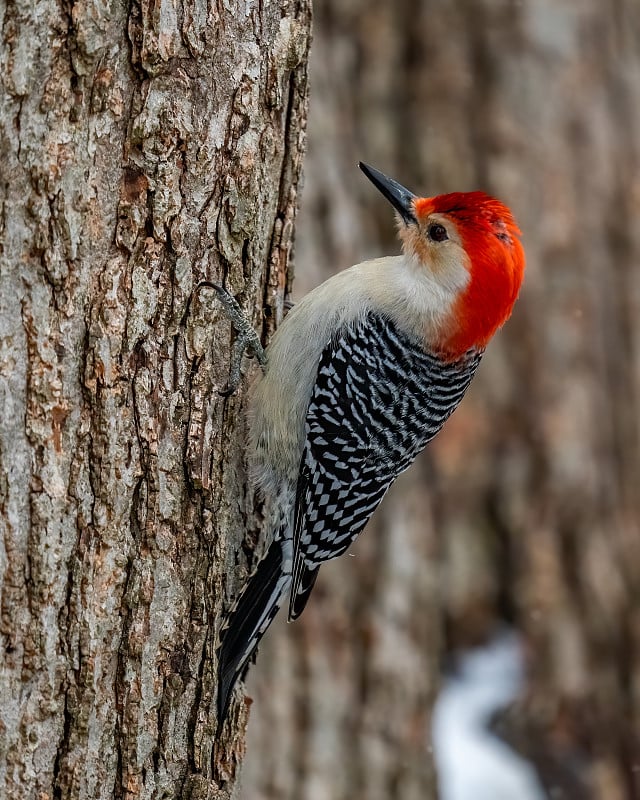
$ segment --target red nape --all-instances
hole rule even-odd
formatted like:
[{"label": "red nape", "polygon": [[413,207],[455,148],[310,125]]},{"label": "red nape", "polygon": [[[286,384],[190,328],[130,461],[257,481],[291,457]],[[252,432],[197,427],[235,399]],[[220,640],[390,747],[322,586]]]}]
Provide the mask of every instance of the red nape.
[{"label": "red nape", "polygon": [[433,198],[418,199],[415,203],[417,219],[423,219],[434,212],[445,215],[455,223],[470,263],[471,281],[456,304],[453,314],[453,333],[443,344],[445,351],[453,357],[458,357],[472,347],[484,348],[496,331],[509,317],[521,286],[525,264],[525,255],[520,240],[520,231],[509,208],[498,200],[482,192],[444,194]]}]

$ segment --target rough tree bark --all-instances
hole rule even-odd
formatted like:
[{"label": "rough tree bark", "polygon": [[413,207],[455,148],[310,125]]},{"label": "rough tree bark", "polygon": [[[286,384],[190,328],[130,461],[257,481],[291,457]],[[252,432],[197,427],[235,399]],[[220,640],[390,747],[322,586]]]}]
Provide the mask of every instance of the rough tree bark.
[{"label": "rough tree bark", "polygon": [[231,728],[216,756],[212,750],[215,721],[215,649],[222,608],[244,578],[250,558],[237,551],[254,514],[254,498],[244,489],[242,393],[224,400],[216,392],[226,384],[233,332],[208,292],[193,296],[199,279],[223,279],[267,338],[280,317],[290,282],[290,250],[304,140],[310,12],[308,0],[222,4],[202,0],[116,3],[39,1],[1,5],[0,74],[3,89],[0,110],[0,571],[1,586],[0,795],[6,798],[222,798],[233,794],[247,714],[244,704],[233,710]]},{"label": "rough tree bark", "polygon": [[[506,619],[526,634],[532,674],[528,696],[514,712],[519,746],[538,766],[552,798],[630,800],[640,798],[640,635],[638,625],[640,482],[640,281],[639,190],[640,158],[640,7],[635,0],[573,2],[569,0],[391,3],[380,0],[327,0],[318,9],[311,65],[313,88],[305,194],[297,235],[297,275],[308,288],[351,262],[397,250],[389,209],[353,169],[358,158],[371,162],[411,187],[433,193],[482,187],[511,203],[523,228],[529,263],[525,288],[510,325],[493,343],[464,402],[404,485],[414,499],[405,505],[400,485],[354,548],[354,555],[323,569],[312,599],[301,620],[268,636],[252,679],[256,701],[251,720],[245,778],[247,797],[310,800],[345,798],[434,797],[428,765],[428,717],[441,658],[453,647],[475,644]],[[406,508],[404,522],[393,521],[397,509]],[[268,741],[271,769],[264,769]],[[273,740],[273,726],[286,733]]]}]

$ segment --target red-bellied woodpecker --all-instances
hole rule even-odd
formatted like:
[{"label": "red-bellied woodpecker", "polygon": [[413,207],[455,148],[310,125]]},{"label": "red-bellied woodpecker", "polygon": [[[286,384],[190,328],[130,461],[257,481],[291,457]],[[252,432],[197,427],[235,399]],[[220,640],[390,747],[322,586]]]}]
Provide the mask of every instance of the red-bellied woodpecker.
[{"label": "red-bellied woodpecker", "polygon": [[360,164],[362,170],[399,213],[403,255],[360,263],[334,276],[308,294],[286,317],[267,349],[264,374],[252,392],[250,404],[250,456],[253,480],[268,502],[271,544],[232,610],[221,636],[218,670],[218,725],[224,722],[234,686],[280,606],[286,592],[290,589],[289,620],[302,613],[322,563],[343,554],[356,538],[394,480],[437,433],[463,397],[488,341],[510,315],[522,281],[525,260],[517,226],[508,207],[482,192],[456,193],[421,199],[376,169]]}]

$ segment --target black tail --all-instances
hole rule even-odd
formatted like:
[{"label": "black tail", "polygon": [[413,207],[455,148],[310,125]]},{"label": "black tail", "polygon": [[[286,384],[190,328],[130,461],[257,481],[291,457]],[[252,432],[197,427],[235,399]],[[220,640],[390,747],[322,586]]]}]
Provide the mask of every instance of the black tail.
[{"label": "black tail", "polygon": [[221,634],[221,643],[218,653],[218,696],[217,701],[218,723],[219,732],[226,717],[235,683],[243,674],[260,640],[271,623],[280,607],[281,599],[291,582],[290,572],[283,570],[283,541],[274,541],[245,586],[239,598],[232,609]]}]

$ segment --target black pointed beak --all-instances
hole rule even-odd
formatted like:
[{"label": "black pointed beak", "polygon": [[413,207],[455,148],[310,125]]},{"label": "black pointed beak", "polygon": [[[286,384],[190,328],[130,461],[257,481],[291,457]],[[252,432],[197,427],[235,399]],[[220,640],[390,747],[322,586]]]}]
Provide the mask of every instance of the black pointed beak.
[{"label": "black pointed beak", "polygon": [[417,223],[413,203],[416,196],[410,191],[394,180],[388,177],[381,172],[363,162],[359,162],[358,166],[362,171],[395,208],[399,213],[406,224]]}]

